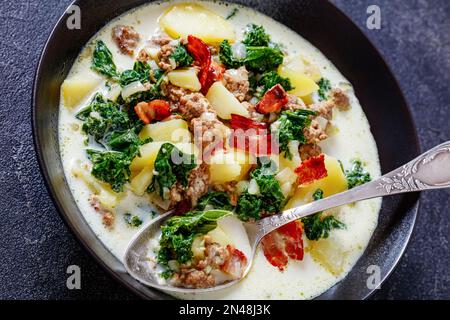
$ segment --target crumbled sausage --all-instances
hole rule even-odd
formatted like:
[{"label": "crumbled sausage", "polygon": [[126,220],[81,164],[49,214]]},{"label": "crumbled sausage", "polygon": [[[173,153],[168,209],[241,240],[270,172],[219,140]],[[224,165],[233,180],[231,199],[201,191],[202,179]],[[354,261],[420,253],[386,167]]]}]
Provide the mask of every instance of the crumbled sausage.
[{"label": "crumbled sausage", "polygon": [[114,226],[115,217],[111,211],[110,211],[101,204],[97,195],[92,195],[89,199],[89,203],[94,209],[97,212],[102,215],[102,221],[105,226],[106,227],[110,229]]},{"label": "crumbled sausage", "polygon": [[197,146],[201,151],[204,159],[209,157],[217,148],[222,149],[225,140],[229,134],[229,128],[224,125],[217,117],[215,113],[211,112],[204,112],[200,117],[192,119],[191,124],[191,129],[193,132],[195,142]]},{"label": "crumbled sausage", "polygon": [[182,88],[171,84],[170,82],[163,82],[161,85],[161,92],[164,97],[169,100],[170,103],[174,106],[178,107],[180,103],[181,98],[190,94],[191,94],[191,91]]},{"label": "crumbled sausage", "polygon": [[249,90],[249,85],[248,72],[244,66],[237,69],[229,69],[225,71],[222,81],[225,87],[241,102],[245,100],[248,94]]},{"label": "crumbled sausage", "polygon": [[303,161],[308,159],[308,158],[320,155],[322,152],[320,146],[319,146],[316,144],[304,144],[299,147],[300,156],[302,160]]},{"label": "crumbled sausage", "polygon": [[133,49],[136,47],[140,39],[139,34],[135,31],[133,27],[129,26],[121,25],[116,25],[112,30],[112,37],[115,42],[123,54],[133,55],[134,51]]},{"label": "crumbled sausage", "polygon": [[287,94],[288,99],[288,103],[287,104],[283,106],[283,110],[296,111],[294,110],[302,109],[306,109],[306,107],[305,103],[301,99],[296,96],[292,94]]},{"label": "crumbled sausage", "polygon": [[178,110],[189,123],[192,119],[200,117],[203,113],[210,112],[215,114],[209,102],[205,97],[205,96],[200,93],[193,93],[181,96],[179,103],[179,107]]},{"label": "crumbled sausage", "polygon": [[162,70],[167,71],[171,71],[175,69],[177,65],[176,66],[176,62],[171,56],[175,48],[175,47],[172,43],[168,43],[168,44],[162,46],[159,52],[158,53],[158,65]]},{"label": "crumbled sausage", "polygon": [[[313,119],[310,126],[304,129],[304,133],[307,143],[317,143],[328,138],[328,136],[326,132],[326,127],[322,127],[317,119]],[[328,126],[328,121],[327,124]]]},{"label": "crumbled sausage", "polygon": [[192,207],[195,207],[199,198],[203,196],[208,190],[210,183],[209,167],[205,164],[201,164],[201,165],[191,171],[188,177],[189,183],[185,194],[188,199],[190,199]]},{"label": "crumbled sausage", "polygon": [[330,95],[333,102],[334,102],[335,106],[341,110],[347,110],[350,104],[350,101],[348,96],[342,89],[336,88],[337,89],[333,89]]}]

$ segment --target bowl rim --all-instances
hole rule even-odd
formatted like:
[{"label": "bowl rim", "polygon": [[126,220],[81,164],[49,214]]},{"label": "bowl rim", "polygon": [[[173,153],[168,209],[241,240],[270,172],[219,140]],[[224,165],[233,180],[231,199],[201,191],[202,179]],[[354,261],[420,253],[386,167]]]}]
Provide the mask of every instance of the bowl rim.
[{"label": "bowl rim", "polygon": [[[44,179],[43,180],[49,195],[59,215],[74,237],[103,269],[119,283],[138,296],[145,299],[175,299],[161,291],[155,292],[151,289],[152,297],[140,290],[133,284],[122,277],[119,273],[106,263],[94,249],[89,244],[78,229],[70,222],[68,214],[64,210],[62,205],[56,194],[54,186],[51,181],[44,158],[40,136],[37,129],[38,125],[36,116],[37,96],[37,91],[38,85],[43,68],[43,61],[47,54],[49,47],[54,40],[55,34],[62,24],[68,9],[72,6],[80,2],[80,0],[73,0],[61,14],[52,28],[42,49],[34,75],[33,88],[31,112],[31,123],[33,139],[33,143],[37,158],[40,171]],[[383,55],[373,42],[352,19],[333,3],[328,0],[323,0],[326,5],[329,5],[332,10],[354,28],[355,32],[359,33],[365,39],[369,45],[371,50],[377,55],[383,65],[391,76],[396,89],[406,107],[405,110],[411,126],[415,134],[411,137],[418,152],[422,150],[417,133],[417,127],[413,117],[410,105],[404,94],[399,82],[395,74]],[[411,224],[407,232],[407,236],[400,249],[399,253],[389,269],[384,275],[379,284],[379,288],[383,285],[396,269],[410,244],[412,235],[416,226],[417,216],[419,210],[421,206],[421,198],[420,193],[411,210]],[[361,300],[369,299],[378,289],[371,289],[368,293],[362,296]],[[100,240],[105,249],[109,251]],[[239,1],[238,5],[243,5]],[[137,8],[143,4],[134,7]],[[119,262],[119,258],[115,257]]]}]

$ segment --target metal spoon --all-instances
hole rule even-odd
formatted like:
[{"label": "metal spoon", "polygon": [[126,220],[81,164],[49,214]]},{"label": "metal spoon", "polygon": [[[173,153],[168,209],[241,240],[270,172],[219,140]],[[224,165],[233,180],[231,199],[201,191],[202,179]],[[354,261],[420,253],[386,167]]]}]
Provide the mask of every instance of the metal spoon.
[{"label": "metal spoon", "polygon": [[247,266],[241,278],[212,288],[200,289],[183,288],[158,284],[154,275],[150,270],[147,257],[149,240],[154,238],[160,227],[171,214],[171,212],[166,213],[147,223],[135,236],[131,241],[126,251],[124,262],[127,272],[136,279],[146,285],[166,291],[182,293],[198,293],[215,291],[229,287],[237,283],[245,277],[251,269],[254,257],[259,243],[264,236],[274,230],[288,223],[312,214],[357,201],[403,193],[444,188],[450,187],[450,140],[423,154],[412,161],[389,173],[373,181],[339,194],[298,207],[287,210],[278,215],[265,218],[254,223],[244,223],[252,250],[248,260]]}]

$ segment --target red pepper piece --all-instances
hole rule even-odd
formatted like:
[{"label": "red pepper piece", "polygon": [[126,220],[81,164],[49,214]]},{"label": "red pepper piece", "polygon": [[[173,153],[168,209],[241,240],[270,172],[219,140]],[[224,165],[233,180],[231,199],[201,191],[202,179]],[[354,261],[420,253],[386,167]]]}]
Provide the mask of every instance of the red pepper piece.
[{"label": "red pepper piece", "polygon": [[298,184],[302,185],[312,183],[313,181],[325,178],[328,174],[325,165],[325,160],[324,153],[316,157],[312,157],[302,162],[300,166],[296,170],[295,168],[295,172],[298,176]]},{"label": "red pepper piece", "polygon": [[200,67],[200,71],[198,75],[199,80],[201,85],[202,85],[202,89],[207,84],[208,76],[210,72],[211,66],[211,53],[209,48],[207,44],[200,39],[194,36],[190,35],[187,38],[188,42],[187,49],[194,59],[194,63]]},{"label": "red pepper piece", "polygon": [[282,107],[288,103],[288,98],[286,92],[280,84],[277,84],[270,89],[266,92],[261,100],[256,106],[257,111],[264,114],[280,111]]}]

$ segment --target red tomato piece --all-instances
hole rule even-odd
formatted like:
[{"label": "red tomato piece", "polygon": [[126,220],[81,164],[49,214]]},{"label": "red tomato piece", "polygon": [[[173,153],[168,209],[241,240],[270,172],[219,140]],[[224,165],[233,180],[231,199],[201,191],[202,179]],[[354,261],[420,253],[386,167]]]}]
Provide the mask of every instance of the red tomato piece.
[{"label": "red tomato piece", "polygon": [[275,112],[279,111],[282,107],[288,103],[288,98],[286,92],[280,84],[277,84],[270,89],[266,92],[261,100],[256,106],[257,111],[264,114]]},{"label": "red tomato piece", "polygon": [[313,181],[325,178],[328,174],[325,165],[325,160],[324,153],[316,157],[312,157],[302,162],[300,166],[296,170],[295,168],[295,172],[298,176],[298,184],[302,185],[312,183]]},{"label": "red tomato piece", "polygon": [[199,80],[201,85],[202,85],[202,89],[207,84],[208,76],[210,72],[211,66],[211,53],[209,48],[207,44],[200,39],[194,36],[190,35],[187,38],[188,42],[187,49],[194,59],[195,64],[200,67],[200,71],[198,75]]},{"label": "red tomato piece", "polygon": [[157,100],[159,99],[148,102],[141,102],[136,105],[134,109],[140,120],[141,120],[146,124],[150,124],[154,119],[159,121],[171,116],[170,105],[167,101],[163,100]]}]

